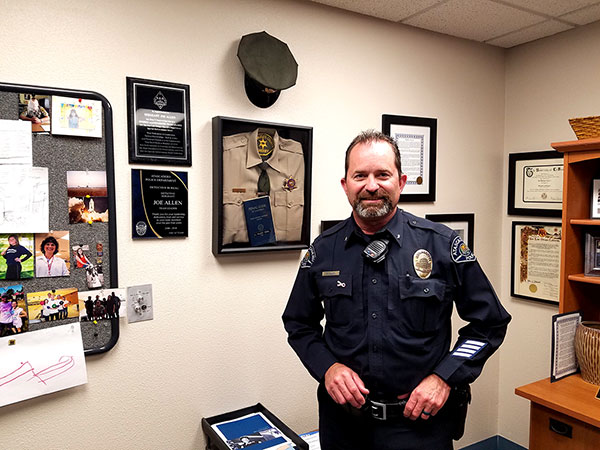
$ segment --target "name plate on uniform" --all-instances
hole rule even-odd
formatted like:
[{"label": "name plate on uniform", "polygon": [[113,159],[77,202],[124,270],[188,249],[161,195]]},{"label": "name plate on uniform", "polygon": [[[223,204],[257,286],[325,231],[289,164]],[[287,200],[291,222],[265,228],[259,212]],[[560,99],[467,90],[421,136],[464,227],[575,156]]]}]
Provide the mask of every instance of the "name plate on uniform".
[{"label": "name plate on uniform", "polygon": [[264,196],[244,201],[243,204],[249,241],[251,246],[260,246],[276,242],[276,239],[269,197]]}]

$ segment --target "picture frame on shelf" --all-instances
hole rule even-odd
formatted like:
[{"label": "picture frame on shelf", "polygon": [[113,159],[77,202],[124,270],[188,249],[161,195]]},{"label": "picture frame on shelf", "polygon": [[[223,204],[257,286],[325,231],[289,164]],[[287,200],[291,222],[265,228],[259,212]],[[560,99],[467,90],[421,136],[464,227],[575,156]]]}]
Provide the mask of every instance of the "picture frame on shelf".
[{"label": "picture frame on shelf", "polygon": [[540,151],[509,154],[508,206],[507,211],[509,215],[539,216],[546,217],[561,217],[562,211],[563,176],[564,172],[563,155],[555,150],[549,151]]},{"label": "picture frame on shelf", "polygon": [[407,202],[434,202],[436,197],[436,164],[437,142],[437,118],[431,118],[404,116],[384,114],[382,118],[382,132],[395,140],[399,147],[402,165],[402,172],[407,175],[407,182],[400,197],[400,203]]},{"label": "picture frame on shelf", "polygon": [[213,242],[212,249],[214,255],[302,249],[308,248],[310,240],[312,142],[312,127],[217,116],[212,118],[213,146]]},{"label": "picture frame on shelf", "polygon": [[585,276],[600,276],[600,231],[596,231],[592,232],[586,232],[585,237],[585,261],[584,266]]},{"label": "picture frame on shelf", "polygon": [[529,222],[514,221],[512,225],[511,270],[511,296],[518,297],[550,304],[558,305],[559,301],[562,228],[561,223]]},{"label": "picture frame on shelf", "polygon": [[600,219],[600,179],[593,179],[592,182],[591,208],[590,213],[590,219]]},{"label": "picture frame on shelf", "polygon": [[474,243],[474,220],[475,216],[474,213],[451,213],[447,214],[427,214],[425,218],[434,222],[442,223],[458,233],[461,238],[467,245],[471,251],[473,251]]}]

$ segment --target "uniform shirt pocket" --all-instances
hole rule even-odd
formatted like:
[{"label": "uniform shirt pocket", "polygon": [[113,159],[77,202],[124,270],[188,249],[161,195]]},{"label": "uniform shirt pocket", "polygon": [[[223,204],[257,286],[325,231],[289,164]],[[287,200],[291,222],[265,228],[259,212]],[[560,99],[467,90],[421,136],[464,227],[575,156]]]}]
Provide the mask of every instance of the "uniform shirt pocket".
[{"label": "uniform shirt pocket", "polygon": [[429,334],[436,331],[443,326],[445,320],[443,316],[444,311],[447,306],[446,297],[446,285],[445,281],[437,279],[421,279],[409,276],[399,278],[399,299],[392,302],[393,307],[399,309],[396,314],[405,324],[409,330],[416,334]]},{"label": "uniform shirt pocket", "polygon": [[352,277],[350,273],[349,275],[327,276],[321,276],[316,279],[319,295],[324,304],[327,324],[333,326],[345,326],[351,324],[357,313],[354,301],[352,295]]}]

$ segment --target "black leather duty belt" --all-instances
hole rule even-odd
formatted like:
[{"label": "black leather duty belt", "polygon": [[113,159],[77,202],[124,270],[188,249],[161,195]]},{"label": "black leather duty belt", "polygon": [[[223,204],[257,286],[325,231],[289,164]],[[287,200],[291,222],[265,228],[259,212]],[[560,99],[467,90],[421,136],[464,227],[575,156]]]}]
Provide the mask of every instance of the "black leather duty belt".
[{"label": "black leather duty belt", "polygon": [[405,399],[394,402],[380,402],[367,398],[365,404],[361,410],[368,414],[373,418],[377,420],[392,420],[405,419],[403,414],[407,401]]}]

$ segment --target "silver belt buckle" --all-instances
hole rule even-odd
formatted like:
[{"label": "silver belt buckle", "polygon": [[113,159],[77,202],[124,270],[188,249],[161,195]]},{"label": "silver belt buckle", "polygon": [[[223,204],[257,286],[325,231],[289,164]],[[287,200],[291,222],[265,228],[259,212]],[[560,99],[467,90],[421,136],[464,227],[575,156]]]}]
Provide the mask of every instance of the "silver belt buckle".
[{"label": "silver belt buckle", "polygon": [[375,419],[380,420],[387,420],[387,405],[384,403],[378,402],[371,400],[370,399],[371,406],[370,404],[371,414]]}]

